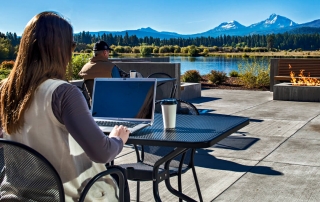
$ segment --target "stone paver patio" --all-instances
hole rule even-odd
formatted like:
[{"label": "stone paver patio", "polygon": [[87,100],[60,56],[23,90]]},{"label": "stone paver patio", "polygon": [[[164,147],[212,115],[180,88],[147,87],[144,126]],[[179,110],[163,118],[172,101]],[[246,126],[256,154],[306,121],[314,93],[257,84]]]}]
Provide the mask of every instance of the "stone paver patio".
[{"label": "stone paver patio", "polygon": [[[320,103],[314,102],[274,101],[272,92],[266,91],[227,90],[213,89],[202,90],[202,97],[190,100],[198,109],[208,109],[211,113],[237,115],[251,118],[250,124],[212,147],[198,150],[195,159],[196,170],[199,180],[204,201],[260,201],[282,201],[320,201]],[[183,191],[189,196],[198,201],[198,198],[191,171],[183,174]],[[117,158],[114,163],[131,162],[136,159],[133,149],[128,145]],[[141,187],[141,201],[154,201],[152,193],[152,182],[142,182]],[[178,201],[178,199],[165,189],[164,181],[160,185],[160,194],[163,201]],[[129,182],[131,194],[131,200],[135,202],[136,188],[136,182]],[[176,185],[176,178],[172,178],[172,184]]]}]

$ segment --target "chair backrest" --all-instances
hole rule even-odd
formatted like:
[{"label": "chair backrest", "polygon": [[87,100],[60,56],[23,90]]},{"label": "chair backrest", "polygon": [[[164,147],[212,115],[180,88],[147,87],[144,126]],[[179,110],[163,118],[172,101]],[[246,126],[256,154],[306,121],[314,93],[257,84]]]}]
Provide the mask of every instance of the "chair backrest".
[{"label": "chair backrest", "polygon": [[172,78],[169,74],[161,72],[155,72],[157,73],[153,73],[148,76],[148,78]]},{"label": "chair backrest", "polygon": [[[139,149],[143,149],[143,155],[142,157],[144,162],[148,164],[154,164],[154,163],[165,155],[172,151],[174,149],[171,147],[145,146],[147,145],[144,146]],[[177,99],[177,114],[198,115],[199,115],[199,113],[197,109],[193,104],[183,100]],[[172,168],[178,169],[180,162],[183,162],[182,166],[183,168],[184,169],[189,167],[189,164],[192,159],[192,157],[194,150],[189,150],[186,154],[185,156],[181,155],[178,156],[171,161],[170,166]],[[162,113],[161,107],[160,104],[161,100],[156,102],[156,107],[155,112],[158,113]]]},{"label": "chair backrest", "polygon": [[[176,86],[175,82],[166,82],[157,85],[157,91],[156,100],[159,100],[167,98],[173,98],[175,95]],[[151,74],[146,78],[172,78],[169,74],[160,72],[155,73]]]},{"label": "chair backrest", "polygon": [[94,79],[86,79],[88,80],[84,80],[83,85],[83,89],[86,90],[87,93],[90,99],[92,99],[93,88],[94,84]]},{"label": "chair backrest", "polygon": [[1,200],[8,201],[31,201],[54,202],[65,202],[63,185],[58,173],[49,161],[43,156],[32,148],[20,143],[4,139],[0,139],[1,160],[2,164],[0,169],[3,169],[4,178],[1,182],[0,188],[1,192]]},{"label": "chair backrest", "polygon": [[80,202],[84,202],[86,199],[87,194],[90,190],[91,187],[94,187],[94,183],[105,180],[102,178],[107,175],[112,175],[112,177],[116,177],[116,175],[118,179],[115,181],[118,181],[119,185],[119,193],[118,198],[120,202],[124,201],[125,189],[125,183],[124,172],[122,168],[118,166],[113,166],[115,165],[109,166],[109,164],[107,170],[101,172],[92,177],[83,190],[80,196],[79,201]]},{"label": "chair backrest", "polygon": [[124,71],[117,66],[115,65],[112,70],[111,74],[112,78],[129,78],[130,76],[130,74]]},{"label": "chair backrest", "polygon": [[84,81],[81,87],[77,86],[83,95],[87,103],[89,110],[91,107],[91,98],[85,84],[85,83]]},{"label": "chair backrest", "polygon": [[[177,99],[177,114],[183,114],[196,115],[200,115],[199,111],[198,110],[192,103],[179,99]],[[161,100],[157,100],[155,104],[155,113],[162,113],[161,104],[160,106]]]}]

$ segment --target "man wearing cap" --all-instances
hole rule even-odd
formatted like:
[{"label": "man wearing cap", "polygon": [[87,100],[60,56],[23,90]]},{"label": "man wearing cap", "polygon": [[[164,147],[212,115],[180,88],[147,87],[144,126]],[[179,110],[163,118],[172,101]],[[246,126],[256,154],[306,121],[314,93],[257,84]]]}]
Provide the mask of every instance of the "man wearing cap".
[{"label": "man wearing cap", "polygon": [[99,42],[96,42],[93,48],[94,53],[93,56],[88,63],[85,64],[79,73],[79,74],[84,80],[85,86],[89,95],[90,99],[91,99],[93,88],[94,82],[94,78],[101,77],[107,78],[116,77],[128,77],[127,73],[124,72],[111,62],[108,59],[110,51],[112,50],[106,42],[102,41],[97,41]]}]

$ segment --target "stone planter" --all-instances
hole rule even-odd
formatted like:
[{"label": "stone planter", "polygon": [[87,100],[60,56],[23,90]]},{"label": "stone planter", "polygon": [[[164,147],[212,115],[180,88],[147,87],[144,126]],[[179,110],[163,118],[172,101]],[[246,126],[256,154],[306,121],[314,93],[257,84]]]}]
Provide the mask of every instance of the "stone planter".
[{"label": "stone planter", "polygon": [[179,85],[181,85],[180,89],[181,89],[180,95],[180,99],[185,100],[189,100],[195,98],[201,97],[201,84],[199,83],[193,83],[183,82]]}]

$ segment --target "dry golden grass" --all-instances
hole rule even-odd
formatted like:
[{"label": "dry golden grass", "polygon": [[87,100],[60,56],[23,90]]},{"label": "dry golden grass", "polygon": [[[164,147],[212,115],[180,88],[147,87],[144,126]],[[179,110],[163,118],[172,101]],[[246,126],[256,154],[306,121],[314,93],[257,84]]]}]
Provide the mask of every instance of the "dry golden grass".
[{"label": "dry golden grass", "polygon": [[320,57],[320,51],[306,51],[296,52],[280,51],[278,52],[239,52],[235,53],[235,52],[230,53],[224,52],[211,53],[208,55],[219,56],[225,56],[230,57],[237,56],[241,57],[245,56],[254,57]]},{"label": "dry golden grass", "polygon": [[[320,51],[305,51],[297,52],[291,51],[293,52],[284,51],[280,51],[278,52],[211,52],[207,55],[205,56],[215,56],[236,57],[289,57],[314,58],[320,58]],[[167,56],[188,56],[188,54],[178,53],[158,53],[156,54],[151,54],[154,56],[162,56],[160,57]],[[139,53],[138,54],[130,53],[122,53],[117,56],[128,57],[141,57]],[[201,52],[199,55],[202,56]]]}]

